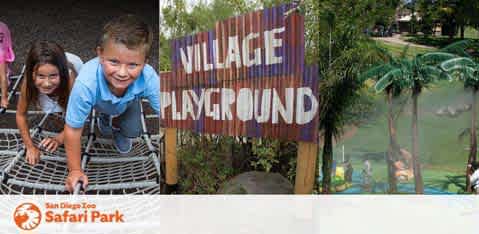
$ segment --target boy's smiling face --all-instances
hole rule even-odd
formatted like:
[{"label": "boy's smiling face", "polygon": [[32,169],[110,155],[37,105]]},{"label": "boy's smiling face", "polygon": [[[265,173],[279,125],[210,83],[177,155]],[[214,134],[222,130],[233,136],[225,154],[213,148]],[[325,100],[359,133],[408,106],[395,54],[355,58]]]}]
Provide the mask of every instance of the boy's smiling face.
[{"label": "boy's smiling face", "polygon": [[105,43],[103,47],[98,47],[97,51],[103,70],[105,78],[112,93],[119,97],[124,95],[129,85],[133,83],[141,73],[142,70],[146,62],[146,55],[143,49],[140,47],[134,49],[130,49],[121,43],[116,43],[110,40]]}]

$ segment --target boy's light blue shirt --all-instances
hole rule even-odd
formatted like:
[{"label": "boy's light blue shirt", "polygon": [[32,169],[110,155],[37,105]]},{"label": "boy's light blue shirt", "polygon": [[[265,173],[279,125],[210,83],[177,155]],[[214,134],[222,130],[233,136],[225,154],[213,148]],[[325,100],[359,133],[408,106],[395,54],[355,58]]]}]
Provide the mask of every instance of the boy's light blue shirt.
[{"label": "boy's light blue shirt", "polygon": [[108,84],[104,76],[102,67],[97,57],[84,64],[79,74],[74,83],[68,102],[66,116],[66,124],[73,128],[81,128],[85,123],[88,116],[93,108],[99,112],[111,115],[119,115],[125,111],[128,103],[138,97],[145,98],[149,101],[151,107],[158,113],[160,112],[160,103],[159,94],[160,86],[159,77],[155,70],[149,64],[145,65],[140,75],[128,88],[123,97],[118,97],[113,94],[108,87]]}]

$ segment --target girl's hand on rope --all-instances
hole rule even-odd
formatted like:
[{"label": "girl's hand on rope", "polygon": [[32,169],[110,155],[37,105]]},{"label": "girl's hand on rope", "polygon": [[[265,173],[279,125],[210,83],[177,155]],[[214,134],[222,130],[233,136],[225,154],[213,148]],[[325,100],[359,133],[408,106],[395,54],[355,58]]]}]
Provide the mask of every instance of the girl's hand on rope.
[{"label": "girl's hand on rope", "polygon": [[34,147],[28,147],[26,153],[26,160],[29,164],[34,165],[38,163],[40,159],[40,152],[38,148],[33,146]]},{"label": "girl's hand on rope", "polygon": [[85,190],[88,184],[88,179],[86,175],[84,174],[82,170],[70,170],[67,178],[65,182],[65,184],[66,190],[70,192],[70,193],[74,191],[75,186],[80,180],[83,181],[83,189]]},{"label": "girl's hand on rope", "polygon": [[57,148],[62,144],[58,139],[54,138],[44,138],[40,143],[40,147],[44,148],[47,151],[51,153],[55,151],[56,151]]}]

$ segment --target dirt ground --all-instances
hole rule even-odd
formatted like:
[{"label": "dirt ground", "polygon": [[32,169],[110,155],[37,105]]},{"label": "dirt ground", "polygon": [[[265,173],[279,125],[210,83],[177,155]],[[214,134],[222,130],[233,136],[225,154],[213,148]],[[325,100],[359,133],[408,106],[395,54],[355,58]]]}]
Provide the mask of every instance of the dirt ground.
[{"label": "dirt ground", "polygon": [[[23,64],[30,45],[35,40],[52,40],[57,42],[64,47],[65,50],[78,55],[85,61],[95,57],[95,50],[97,39],[100,35],[102,26],[109,20],[117,16],[124,14],[135,14],[140,16],[152,26],[155,35],[159,35],[159,5],[157,0],[98,0],[94,1],[60,0],[37,1],[27,0],[14,0],[12,1],[3,1],[0,5],[0,20],[8,25],[11,31],[16,59],[13,65],[14,73],[18,73]],[[149,57],[149,64],[158,70],[158,55],[159,49],[158,40],[158,36],[154,36],[154,42]]]}]

